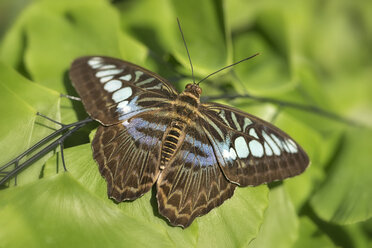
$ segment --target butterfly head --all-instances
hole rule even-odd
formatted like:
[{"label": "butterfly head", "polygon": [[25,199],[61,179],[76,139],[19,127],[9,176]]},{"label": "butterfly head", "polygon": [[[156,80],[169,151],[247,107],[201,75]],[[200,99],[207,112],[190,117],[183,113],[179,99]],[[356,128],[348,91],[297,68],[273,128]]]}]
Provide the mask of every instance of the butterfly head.
[{"label": "butterfly head", "polygon": [[198,98],[200,98],[201,93],[202,95],[202,89],[198,86],[200,85],[194,84],[187,84],[185,88],[185,92],[188,92],[192,94]]}]

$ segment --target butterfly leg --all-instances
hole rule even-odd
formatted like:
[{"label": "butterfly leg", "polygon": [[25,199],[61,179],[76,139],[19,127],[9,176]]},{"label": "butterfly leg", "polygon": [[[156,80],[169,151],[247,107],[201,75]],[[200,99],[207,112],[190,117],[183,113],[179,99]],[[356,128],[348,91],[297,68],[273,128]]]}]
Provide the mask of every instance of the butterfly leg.
[{"label": "butterfly leg", "polygon": [[[14,180],[14,186],[17,186],[17,175],[15,175]],[[17,169],[18,165],[18,161],[16,161],[15,165],[15,169]]]},{"label": "butterfly leg", "polygon": [[72,100],[77,101],[81,101],[81,98],[69,95],[63,94],[61,92],[60,97],[62,97]]},{"label": "butterfly leg", "polygon": [[59,145],[60,145],[61,158],[63,166],[65,172],[67,171],[64,158],[64,152],[63,154],[64,145],[62,140]]},{"label": "butterfly leg", "polygon": [[[63,126],[60,129],[56,130],[52,133],[39,141],[28,149],[4,165],[0,166],[0,185],[4,184],[10,179],[16,176],[24,169],[39,159],[52,150],[57,146],[63,143],[66,138],[73,133],[93,120],[91,118],[87,118],[81,121],[66,125],[57,122],[55,122]],[[30,157],[24,162],[19,162],[24,158],[31,154],[36,150],[42,148],[40,147],[44,147],[34,155]],[[11,170],[8,169],[12,166],[15,168]],[[63,135],[56,139],[56,137],[61,134]],[[64,159],[62,162],[64,163]]]}]

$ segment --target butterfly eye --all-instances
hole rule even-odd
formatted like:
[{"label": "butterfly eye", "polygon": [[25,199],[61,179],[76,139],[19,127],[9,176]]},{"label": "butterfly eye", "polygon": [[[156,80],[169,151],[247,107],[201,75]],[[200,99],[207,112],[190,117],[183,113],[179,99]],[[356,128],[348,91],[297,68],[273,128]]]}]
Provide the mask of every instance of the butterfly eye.
[{"label": "butterfly eye", "polygon": [[187,84],[185,88],[187,89],[191,89],[192,88],[192,84]]}]

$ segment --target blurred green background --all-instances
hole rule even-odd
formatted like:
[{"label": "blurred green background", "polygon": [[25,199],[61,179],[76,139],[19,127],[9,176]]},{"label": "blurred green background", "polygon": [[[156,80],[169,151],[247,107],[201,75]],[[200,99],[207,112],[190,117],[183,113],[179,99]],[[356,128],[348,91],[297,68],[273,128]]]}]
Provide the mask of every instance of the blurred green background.
[{"label": "blurred green background", "polygon": [[19,175],[17,188],[11,183],[0,190],[0,247],[282,247],[372,247],[372,69],[372,2],[367,0],[293,1],[207,0],[203,1],[151,0],[112,1],[96,0],[20,0],[12,1],[0,0],[0,164],[3,164],[58,127],[34,114],[39,112],[67,124],[87,116],[81,105],[59,97],[60,92],[76,96],[67,75],[70,64],[75,58],[85,55],[106,55],[124,59],[145,67],[168,79],[180,91],[191,79],[190,67],[177,25],[176,16],[180,19],[193,63],[197,79],[239,60],[259,52],[260,56],[220,73],[201,84],[204,96],[216,96],[224,94],[247,94],[317,107],[351,120],[353,124],[323,116],[317,111],[306,111],[266,101],[258,102],[248,98],[220,101],[270,121],[287,132],[303,146],[310,156],[311,166],[304,174],[280,183],[237,189],[234,196],[220,207],[199,218],[187,229],[172,227],[157,213],[156,200],[153,191],[132,202],[116,204],[107,198],[105,181],[100,176],[92,157],[88,136],[93,127],[86,128],[67,141],[65,153],[69,173],[56,173],[56,166],[61,164],[58,150],[49,154]]}]

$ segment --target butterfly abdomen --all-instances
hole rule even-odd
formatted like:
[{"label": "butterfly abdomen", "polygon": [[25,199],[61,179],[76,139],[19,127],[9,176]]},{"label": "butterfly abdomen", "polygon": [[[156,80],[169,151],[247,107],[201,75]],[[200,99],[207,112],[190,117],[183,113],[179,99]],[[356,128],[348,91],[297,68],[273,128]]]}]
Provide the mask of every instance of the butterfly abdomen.
[{"label": "butterfly abdomen", "polygon": [[166,167],[165,166],[175,153],[179,145],[182,134],[185,127],[185,123],[177,121],[172,123],[170,127],[166,132],[164,140],[162,145],[161,154],[160,165],[160,169],[164,169]]}]

